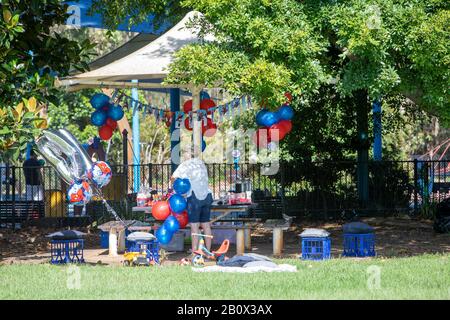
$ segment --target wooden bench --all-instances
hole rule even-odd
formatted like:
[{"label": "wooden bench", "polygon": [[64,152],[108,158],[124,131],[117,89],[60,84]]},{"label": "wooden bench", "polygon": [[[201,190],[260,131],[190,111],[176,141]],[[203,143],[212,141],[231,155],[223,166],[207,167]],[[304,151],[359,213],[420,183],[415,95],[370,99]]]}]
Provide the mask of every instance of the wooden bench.
[{"label": "wooden bench", "polygon": [[[244,226],[222,225],[211,225],[211,229],[214,230],[236,230],[236,251],[238,255],[245,253],[245,249],[251,250],[251,227],[249,226]],[[190,229],[190,226],[188,226],[184,229]]]},{"label": "wooden bench", "polygon": [[288,230],[291,224],[291,220],[274,219],[272,220],[267,220],[265,224],[264,223],[264,227],[271,229],[272,229],[273,235],[273,255],[276,256],[281,256],[282,254],[283,249],[284,245],[284,231]]},{"label": "wooden bench", "polygon": [[5,222],[18,221],[24,221],[30,219],[38,219],[44,217],[45,209],[44,201],[31,201],[19,200],[14,202],[10,200],[6,201],[0,201],[0,221]]}]

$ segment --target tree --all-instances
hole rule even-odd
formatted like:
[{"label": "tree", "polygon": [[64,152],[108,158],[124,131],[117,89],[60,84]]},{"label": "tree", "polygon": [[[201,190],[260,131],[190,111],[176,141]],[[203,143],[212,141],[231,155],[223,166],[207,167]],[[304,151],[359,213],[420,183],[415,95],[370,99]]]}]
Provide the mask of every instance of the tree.
[{"label": "tree", "polygon": [[[446,1],[404,0],[297,1],[291,0],[264,1],[256,0],[184,0],[177,3],[173,16],[177,17],[193,8],[203,13],[205,17],[191,22],[216,36],[217,42],[186,46],[177,53],[166,83],[195,83],[209,86],[219,84],[233,94],[250,94],[266,107],[275,108],[284,102],[283,92],[290,91],[295,95],[293,105],[297,111],[293,135],[297,143],[283,143],[286,157],[294,159],[338,159],[353,154],[352,150],[358,149],[367,156],[371,136],[368,118],[373,100],[380,99],[391,106],[393,101],[397,101],[397,109],[415,106],[439,118],[444,127],[450,125],[449,67],[448,32],[449,5]],[[112,16],[106,11],[105,19],[113,25],[134,9],[140,9],[139,16],[147,16],[143,6],[161,5],[161,1],[129,0]],[[100,7],[117,8],[112,1],[96,0]],[[163,15],[161,10],[153,10],[155,14]],[[383,119],[385,128],[391,125]],[[172,7],[166,2],[169,13]],[[316,135],[319,127],[322,135]]]},{"label": "tree", "polygon": [[36,0],[1,0],[0,5],[1,15],[0,22],[0,110],[2,117],[0,124],[0,144],[3,160],[8,161],[17,160],[22,151],[26,148],[27,143],[33,140],[46,125],[45,121],[38,116],[42,107],[56,101],[57,91],[54,85],[55,76],[67,76],[72,69],[85,70],[87,66],[86,62],[89,57],[92,44],[87,40],[80,43],[67,39],[52,31],[52,27],[64,23],[67,17],[66,8],[57,0],[40,1]]}]

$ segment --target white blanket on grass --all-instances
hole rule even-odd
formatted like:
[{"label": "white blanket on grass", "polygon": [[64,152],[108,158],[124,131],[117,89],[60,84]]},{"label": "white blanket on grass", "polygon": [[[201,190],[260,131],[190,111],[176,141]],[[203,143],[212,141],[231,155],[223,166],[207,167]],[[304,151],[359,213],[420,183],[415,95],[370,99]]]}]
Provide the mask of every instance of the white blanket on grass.
[{"label": "white blanket on grass", "polygon": [[192,270],[195,272],[231,272],[244,273],[267,272],[297,272],[297,267],[292,265],[286,264],[281,264],[274,268],[272,267],[261,266],[249,267],[230,267],[216,266],[218,265],[212,266],[208,266],[201,268],[197,268],[193,267]]}]

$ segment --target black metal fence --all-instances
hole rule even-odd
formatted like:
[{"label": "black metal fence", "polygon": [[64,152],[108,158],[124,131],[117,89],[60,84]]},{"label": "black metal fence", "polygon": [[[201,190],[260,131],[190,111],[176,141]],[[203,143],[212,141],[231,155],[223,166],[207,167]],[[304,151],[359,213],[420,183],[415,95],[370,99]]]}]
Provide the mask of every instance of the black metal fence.
[{"label": "black metal fence", "polygon": [[[437,203],[450,196],[450,161],[416,161],[375,161],[367,163],[368,171],[368,198],[361,202],[358,191],[357,178],[358,163],[354,161],[307,162],[291,164],[281,162],[275,174],[269,175],[265,174],[265,166],[260,164],[240,163],[237,173],[234,164],[207,164],[211,189],[216,199],[234,189],[236,180],[251,186],[253,201],[259,204],[255,214],[278,217],[283,213],[299,217],[336,218],[353,211],[363,215],[389,215],[399,213],[419,214],[423,209],[432,207]],[[0,202],[0,225],[4,226],[31,220],[35,221],[45,217],[59,222],[76,217],[91,222],[111,219],[99,199],[95,199],[84,207],[71,206],[67,203],[66,196],[68,186],[60,179],[52,167],[44,167],[40,169],[42,182],[40,186],[27,186],[22,167],[1,167]],[[170,188],[171,164],[147,164],[139,165],[113,166],[113,178],[110,184],[103,189],[104,196],[122,217],[134,218],[131,208],[135,205],[137,191],[145,188],[165,192]]]}]

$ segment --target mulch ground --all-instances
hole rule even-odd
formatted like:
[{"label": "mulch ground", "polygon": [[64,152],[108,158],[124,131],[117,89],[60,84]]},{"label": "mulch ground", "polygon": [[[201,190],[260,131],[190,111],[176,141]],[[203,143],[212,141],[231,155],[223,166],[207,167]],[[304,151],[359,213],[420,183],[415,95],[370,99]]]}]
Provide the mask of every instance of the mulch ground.
[{"label": "mulch ground", "polygon": [[[419,221],[406,218],[369,218],[361,220],[375,227],[377,256],[385,257],[398,257],[418,255],[429,253],[450,253],[450,234],[438,234],[433,231],[432,221]],[[48,254],[50,250],[47,234],[56,231],[56,229],[30,227],[14,231],[9,229],[0,229],[0,263],[10,263],[16,259],[25,262],[29,259],[31,264],[34,256]],[[300,239],[298,235],[306,228],[322,228],[331,233],[333,257],[339,257],[342,252],[343,241],[342,236],[342,223],[336,222],[296,221],[289,230],[284,233],[284,257],[297,257],[300,253]],[[257,224],[252,233],[252,251],[258,253],[270,256],[272,252],[272,230],[264,228],[262,224]],[[85,249],[100,249],[100,232],[81,228],[79,230],[87,233],[85,240]],[[174,260],[187,253],[181,253],[172,256]],[[234,246],[229,253],[233,254]]]}]

